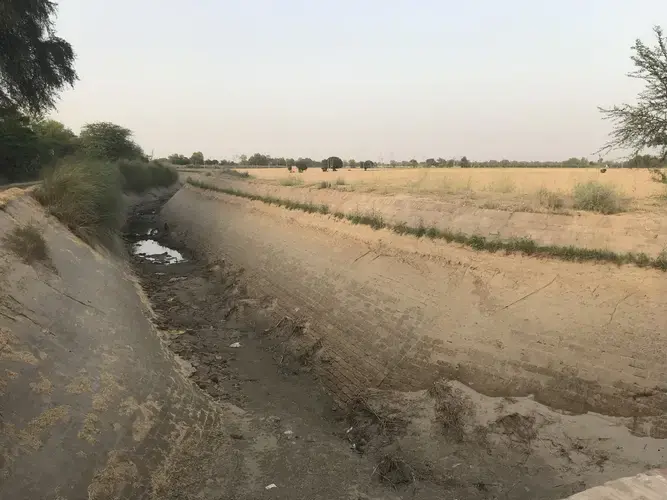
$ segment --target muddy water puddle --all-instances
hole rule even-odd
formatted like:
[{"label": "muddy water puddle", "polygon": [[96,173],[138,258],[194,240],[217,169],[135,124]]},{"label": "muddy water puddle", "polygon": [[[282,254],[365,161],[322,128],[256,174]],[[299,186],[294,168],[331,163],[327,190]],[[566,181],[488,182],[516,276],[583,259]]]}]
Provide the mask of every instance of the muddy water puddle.
[{"label": "muddy water puddle", "polygon": [[185,260],[182,254],[178,251],[160,244],[158,241],[150,239],[140,240],[133,245],[132,250],[134,255],[152,262],[162,262],[166,264],[171,264],[181,262]]},{"label": "muddy water puddle", "polygon": [[[210,263],[173,236],[153,206],[134,216],[127,238],[136,271],[157,315],[156,324],[164,333],[171,350],[190,365],[191,381],[220,403],[231,403],[244,410],[257,427],[270,429],[269,437],[250,431],[234,434],[246,457],[240,475],[256,482],[247,494],[237,493],[234,498],[391,499],[559,499],[605,481],[663,465],[667,460],[665,441],[631,435],[624,422],[594,414],[574,416],[553,411],[527,398],[488,398],[455,382],[412,393],[373,390],[361,396],[354,408],[340,408],[317,381],[317,371],[309,360],[300,359],[289,349],[301,326],[288,321],[276,322],[271,298],[248,297],[241,273],[220,262]],[[252,460],[253,453],[263,453],[261,463]]]}]

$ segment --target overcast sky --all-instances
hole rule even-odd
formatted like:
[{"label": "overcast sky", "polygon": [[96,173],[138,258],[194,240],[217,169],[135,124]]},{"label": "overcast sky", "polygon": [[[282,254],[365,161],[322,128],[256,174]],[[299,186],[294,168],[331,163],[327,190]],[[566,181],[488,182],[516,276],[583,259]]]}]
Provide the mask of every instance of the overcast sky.
[{"label": "overcast sky", "polygon": [[667,30],[667,0],[456,0],[143,0],[60,0],[57,31],[74,46],[80,82],[62,95],[55,116],[77,132],[83,123],[109,120],[134,130],[137,143],[157,156],[201,150],[207,157],[219,158],[258,152],[279,156],[293,156],[395,159],[466,156],[474,160],[497,159],[545,160],[589,156],[603,144],[610,125],[602,120],[596,106],[632,101],[640,86],[624,75],[631,69],[630,48],[637,37],[652,44],[652,25],[661,23]]}]

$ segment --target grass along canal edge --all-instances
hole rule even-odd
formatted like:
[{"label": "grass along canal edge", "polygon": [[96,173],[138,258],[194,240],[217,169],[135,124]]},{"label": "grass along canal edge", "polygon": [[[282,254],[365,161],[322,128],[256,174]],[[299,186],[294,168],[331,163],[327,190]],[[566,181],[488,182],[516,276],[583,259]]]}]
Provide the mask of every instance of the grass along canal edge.
[{"label": "grass along canal edge", "polygon": [[398,234],[444,240],[449,243],[457,243],[475,250],[493,253],[503,251],[507,254],[519,254],[529,256],[554,258],[565,261],[613,263],[617,265],[632,264],[642,268],[651,268],[667,271],[667,250],[663,250],[655,259],[644,253],[630,252],[617,252],[605,249],[590,249],[572,246],[542,245],[527,237],[503,239],[490,238],[480,235],[470,235],[457,231],[424,226],[409,226],[405,223],[394,224],[386,222],[379,213],[356,213],[331,212],[327,205],[299,202],[278,197],[253,194],[232,188],[223,188],[207,182],[189,178],[185,181],[190,185],[201,189],[213,191],[282,207],[287,209],[332,216],[338,219],[344,219],[354,224],[362,224],[377,230],[388,229]]}]

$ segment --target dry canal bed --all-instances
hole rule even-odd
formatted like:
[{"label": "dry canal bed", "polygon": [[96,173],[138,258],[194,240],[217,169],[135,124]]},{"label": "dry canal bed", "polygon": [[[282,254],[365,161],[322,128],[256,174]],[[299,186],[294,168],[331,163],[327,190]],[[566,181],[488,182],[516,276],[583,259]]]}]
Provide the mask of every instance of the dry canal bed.
[{"label": "dry canal bed", "polygon": [[[276,321],[272,298],[249,296],[244,283],[244,270],[223,261],[211,262],[172,237],[159,214],[159,206],[146,206],[132,218],[127,242],[131,247],[147,236],[166,248],[163,259],[137,254],[131,260],[156,314],[155,320],[173,352],[181,358],[193,382],[218,402],[236,405],[253,423],[240,430],[232,424],[229,431],[235,442],[234,490],[219,498],[350,499],[500,499],[559,499],[601,482],[664,465],[666,441],[632,435],[625,421],[594,414],[575,415],[553,411],[530,398],[487,398],[456,382],[439,381],[428,390],[408,392],[370,390],[359,394],[354,404],[343,407],[322,389],[312,365],[323,361],[313,356],[321,346],[311,344],[301,335],[305,326],[285,316]],[[255,428],[269,429],[269,433],[254,433]],[[178,252],[182,260],[165,258]]]}]

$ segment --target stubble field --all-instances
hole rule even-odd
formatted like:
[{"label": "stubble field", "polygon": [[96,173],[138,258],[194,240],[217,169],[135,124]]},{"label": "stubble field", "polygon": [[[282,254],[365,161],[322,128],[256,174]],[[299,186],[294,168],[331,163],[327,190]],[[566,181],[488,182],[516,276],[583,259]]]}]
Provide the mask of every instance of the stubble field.
[{"label": "stubble field", "polygon": [[659,210],[667,207],[665,186],[652,180],[650,173],[645,169],[610,169],[603,173],[597,168],[548,169],[514,168],[472,169],[450,168],[396,168],[364,170],[358,168],[324,172],[320,169],[310,169],[302,173],[291,173],[285,168],[255,168],[247,170],[251,176],[260,181],[277,184],[298,186],[327,187],[343,190],[383,194],[411,194],[429,197],[446,197],[450,200],[458,200],[467,205],[504,210],[532,211],[566,210],[573,207],[573,191],[577,185],[592,182],[598,182],[612,189],[624,203],[622,211],[645,210]]}]

